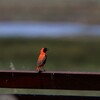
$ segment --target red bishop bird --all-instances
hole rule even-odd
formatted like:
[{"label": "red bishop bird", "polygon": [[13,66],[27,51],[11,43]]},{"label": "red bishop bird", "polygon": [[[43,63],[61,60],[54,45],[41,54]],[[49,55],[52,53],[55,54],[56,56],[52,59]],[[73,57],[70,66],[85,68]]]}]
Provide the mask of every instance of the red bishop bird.
[{"label": "red bishop bird", "polygon": [[49,50],[47,48],[43,48],[40,50],[40,54],[38,58],[37,63],[36,70],[39,72],[43,71],[41,70],[42,68],[44,72],[45,70],[43,66],[45,65],[47,58],[46,52]]}]

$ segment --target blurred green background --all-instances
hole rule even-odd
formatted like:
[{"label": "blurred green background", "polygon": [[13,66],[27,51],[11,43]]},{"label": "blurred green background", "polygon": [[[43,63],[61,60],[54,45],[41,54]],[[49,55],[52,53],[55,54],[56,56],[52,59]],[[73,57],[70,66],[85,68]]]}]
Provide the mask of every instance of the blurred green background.
[{"label": "blurred green background", "polygon": [[[0,37],[0,70],[13,70],[11,69],[20,70],[28,70],[32,71],[35,70],[36,63],[40,50],[42,47],[46,47],[49,49],[47,53],[48,58],[45,67],[46,71],[71,71],[92,72],[100,72],[100,37],[98,36],[93,37],[87,35],[83,37],[81,36],[73,37],[69,37],[49,38],[51,37],[44,38],[40,36],[39,38],[27,38],[9,37],[11,38],[5,37],[7,38]],[[16,21],[20,22],[21,21],[37,21],[42,22],[40,21],[47,22],[65,22],[84,23],[90,25],[99,25],[100,23],[100,0],[0,0],[0,21],[3,22],[12,21]],[[0,93],[29,93],[34,94],[32,93],[39,94],[43,93],[56,94],[67,94],[94,95],[100,95],[100,93],[99,92],[81,91],[53,91],[53,92],[49,90],[44,91],[40,90],[28,90],[4,89],[0,89]],[[83,34],[87,34],[85,32],[85,30]]]},{"label": "blurred green background", "polygon": [[90,39],[82,38],[61,38],[57,39],[45,38],[34,38],[30,39],[24,38],[2,38],[4,39],[0,39],[0,49],[1,47],[0,54],[0,69],[10,69],[10,67],[11,63],[12,63],[16,70],[35,70],[36,62],[39,54],[42,47],[46,47],[49,49],[47,53],[48,57],[47,62],[45,66],[45,69],[48,71],[53,71],[51,70],[60,71],[90,71],[99,72],[100,70],[100,46],[100,42],[99,38]]}]

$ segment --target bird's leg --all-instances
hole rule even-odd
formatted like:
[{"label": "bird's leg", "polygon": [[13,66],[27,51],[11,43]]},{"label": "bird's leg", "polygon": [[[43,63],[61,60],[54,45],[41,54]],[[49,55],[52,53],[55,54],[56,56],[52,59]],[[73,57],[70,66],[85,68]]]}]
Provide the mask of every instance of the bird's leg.
[{"label": "bird's leg", "polygon": [[41,67],[37,67],[36,70],[39,72],[37,73],[41,73],[42,72]]},{"label": "bird's leg", "polygon": [[39,71],[41,69],[38,67],[36,67],[36,70]]}]

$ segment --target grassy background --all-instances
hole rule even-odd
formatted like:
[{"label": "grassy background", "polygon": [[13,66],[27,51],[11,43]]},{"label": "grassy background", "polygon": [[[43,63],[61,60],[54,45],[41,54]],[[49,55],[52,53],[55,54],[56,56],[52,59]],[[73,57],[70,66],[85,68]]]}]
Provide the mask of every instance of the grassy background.
[{"label": "grassy background", "polygon": [[18,70],[34,70],[35,68],[36,62],[41,48],[43,47],[47,47],[49,50],[47,53],[48,57],[46,65],[46,70],[53,70],[70,71],[96,71],[94,72],[100,71],[100,42],[99,38],[92,39],[88,39],[82,38],[84,39],[77,38],[71,39],[67,38],[53,39],[47,38],[49,39],[43,39],[37,38],[39,39],[31,38],[33,39],[17,38],[10,38],[6,39],[0,39],[0,69],[10,69],[10,67],[9,67],[11,62],[13,63],[15,68]]},{"label": "grassy background", "polygon": [[[10,67],[11,66],[10,63],[12,63],[16,70],[35,70],[35,67],[38,55],[39,55],[39,51],[42,47],[46,47],[50,50],[47,53],[48,57],[47,62],[45,66],[45,69],[48,71],[53,71],[51,70],[58,71],[79,71],[96,72],[100,72],[100,38],[89,39],[83,38],[57,38],[53,39],[49,38],[43,39],[45,38],[34,38],[30,39],[22,38],[1,38],[0,41],[0,70],[11,70]],[[33,90],[27,89],[3,89],[0,88],[0,94],[4,93],[5,94],[15,93],[36,94],[46,94],[69,95],[88,95],[95,96],[100,95],[100,92],[98,91],[74,91],[62,90],[64,91],[56,90],[43,90],[31,89]]]}]

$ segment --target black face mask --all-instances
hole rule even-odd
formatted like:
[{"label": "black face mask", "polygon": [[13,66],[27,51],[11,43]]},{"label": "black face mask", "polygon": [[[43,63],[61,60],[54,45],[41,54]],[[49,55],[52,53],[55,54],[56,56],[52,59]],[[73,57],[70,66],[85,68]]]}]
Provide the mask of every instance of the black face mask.
[{"label": "black face mask", "polygon": [[43,51],[44,52],[48,51],[47,47],[46,49],[45,47]]}]

